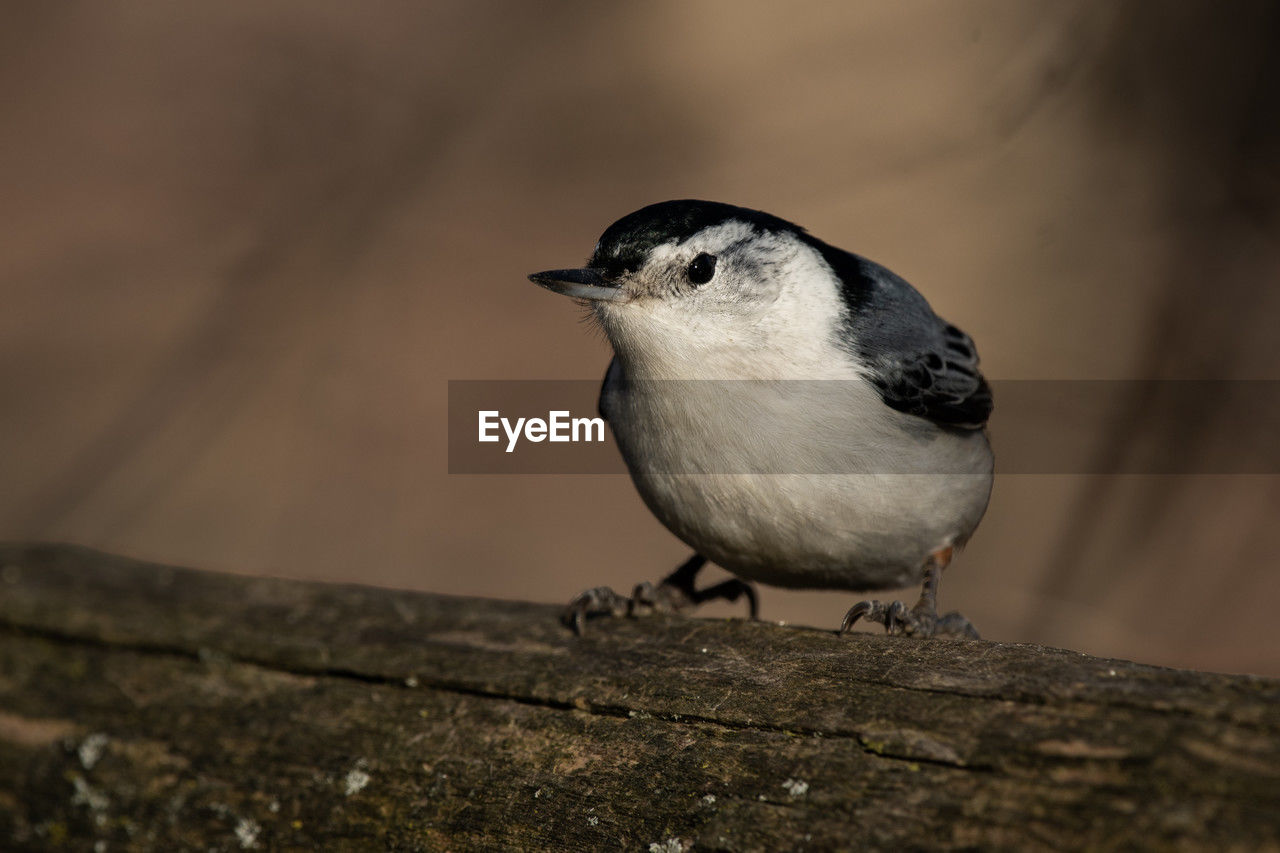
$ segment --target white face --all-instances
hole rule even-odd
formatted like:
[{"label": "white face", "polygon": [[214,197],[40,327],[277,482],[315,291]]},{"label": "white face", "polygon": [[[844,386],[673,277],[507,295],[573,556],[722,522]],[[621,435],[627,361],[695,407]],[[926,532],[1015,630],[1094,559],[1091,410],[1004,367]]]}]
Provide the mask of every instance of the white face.
[{"label": "white face", "polygon": [[[621,299],[592,303],[593,312],[630,375],[636,378],[852,378],[858,372],[836,346],[835,335],[841,321],[842,304],[835,275],[817,251],[789,234],[760,232],[748,223],[730,221],[704,229],[681,243],[670,242],[655,247],[637,271],[625,274],[619,283]],[[713,258],[713,273],[705,282],[708,258]]]}]

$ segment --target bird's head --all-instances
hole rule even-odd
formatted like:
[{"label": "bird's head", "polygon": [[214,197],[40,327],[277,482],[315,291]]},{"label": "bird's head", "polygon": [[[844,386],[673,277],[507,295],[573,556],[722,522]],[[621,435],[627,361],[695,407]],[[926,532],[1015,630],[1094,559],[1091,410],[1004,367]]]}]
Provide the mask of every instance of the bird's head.
[{"label": "bird's head", "polygon": [[762,212],[715,202],[680,200],[654,204],[627,215],[604,231],[585,267],[535,273],[529,279],[543,287],[585,302],[623,361],[638,366],[642,372],[675,376],[714,375],[772,376],[794,374],[797,367],[812,375],[804,361],[830,351],[844,315],[839,280],[820,252],[821,244],[795,224]]}]

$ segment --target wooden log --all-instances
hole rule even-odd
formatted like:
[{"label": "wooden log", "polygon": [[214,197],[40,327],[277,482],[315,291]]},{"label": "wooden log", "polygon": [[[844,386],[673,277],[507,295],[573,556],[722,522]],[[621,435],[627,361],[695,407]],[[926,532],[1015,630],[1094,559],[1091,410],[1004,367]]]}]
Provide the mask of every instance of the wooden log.
[{"label": "wooden log", "polygon": [[739,850],[865,848],[1259,848],[1280,846],[1280,681],[1177,671],[1028,645],[855,636],[748,621],[659,617],[594,621],[579,639],[559,625],[557,606],[216,574],[143,563],[68,546],[0,546],[0,830],[6,849],[531,849]]}]

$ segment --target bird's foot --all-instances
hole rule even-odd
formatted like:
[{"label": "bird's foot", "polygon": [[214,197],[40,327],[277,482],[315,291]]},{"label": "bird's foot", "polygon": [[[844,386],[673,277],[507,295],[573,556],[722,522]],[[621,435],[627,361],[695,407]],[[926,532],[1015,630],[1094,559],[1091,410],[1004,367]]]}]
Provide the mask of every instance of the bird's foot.
[{"label": "bird's foot", "polygon": [[954,554],[954,547],[948,546],[931,554],[925,565],[922,593],[916,605],[909,610],[900,600],[886,605],[876,600],[858,602],[846,613],[838,634],[843,635],[861,618],[884,625],[887,635],[929,637],[948,637],[962,639],[980,639],[979,634],[970,621],[956,611],[938,617],[936,603],[942,572]]},{"label": "bird's foot", "polygon": [[706,561],[699,554],[694,556],[657,585],[647,581],[636,586],[630,598],[625,597],[608,587],[598,587],[587,590],[574,598],[562,614],[561,621],[577,634],[581,635],[587,619],[606,616],[617,617],[634,617],[656,613],[676,613],[709,601],[719,599],[734,602],[745,596],[749,605],[749,616],[753,620],[757,619],[758,603],[754,587],[739,579],[731,579],[701,590],[694,588],[694,578]]},{"label": "bird's foot", "polygon": [[852,607],[844,617],[839,634],[844,634],[861,618],[884,625],[888,635],[921,637],[945,637],[961,639],[980,639],[979,634],[970,621],[956,611],[939,616],[933,608],[919,606],[909,609],[899,600],[886,605],[877,600],[860,602]]},{"label": "bird's foot", "polygon": [[627,615],[631,609],[631,601],[608,587],[602,586],[586,590],[573,598],[561,616],[562,623],[573,630],[575,634],[581,635],[586,618],[601,616],[612,616],[616,617]]}]

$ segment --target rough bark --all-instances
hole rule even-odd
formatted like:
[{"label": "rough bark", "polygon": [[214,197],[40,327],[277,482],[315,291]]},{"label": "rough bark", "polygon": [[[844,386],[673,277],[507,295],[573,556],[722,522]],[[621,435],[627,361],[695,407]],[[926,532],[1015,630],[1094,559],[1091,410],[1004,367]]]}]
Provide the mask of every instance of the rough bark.
[{"label": "rough bark", "polygon": [[65,546],[0,546],[0,834],[9,848],[162,849],[307,849],[355,847],[411,849],[767,849],[919,847],[1259,848],[1280,845],[1280,681],[1162,669],[1035,646],[851,636],[771,624],[667,617],[594,621],[581,639],[562,629],[554,606],[216,574],[149,564]]}]

